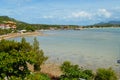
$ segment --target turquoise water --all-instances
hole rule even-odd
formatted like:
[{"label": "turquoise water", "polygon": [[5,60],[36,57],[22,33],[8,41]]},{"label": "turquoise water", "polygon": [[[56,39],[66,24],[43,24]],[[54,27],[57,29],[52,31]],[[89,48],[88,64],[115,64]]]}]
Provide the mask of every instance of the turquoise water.
[{"label": "turquoise water", "polygon": [[[75,30],[63,30],[45,31],[43,33],[48,35],[44,36],[36,36],[38,40],[40,43],[40,47],[44,50],[45,54],[45,55],[49,56],[49,60],[46,62],[62,63],[62,62],[67,60],[79,65],[82,66],[93,69],[95,69],[99,67],[111,67],[117,70],[118,68],[117,63],[116,63],[119,58],[120,60],[120,28],[104,28],[100,29],[93,29]],[[34,37],[26,37],[27,41],[32,42]],[[18,38],[14,38],[15,40],[20,41],[20,37],[16,37]]]}]

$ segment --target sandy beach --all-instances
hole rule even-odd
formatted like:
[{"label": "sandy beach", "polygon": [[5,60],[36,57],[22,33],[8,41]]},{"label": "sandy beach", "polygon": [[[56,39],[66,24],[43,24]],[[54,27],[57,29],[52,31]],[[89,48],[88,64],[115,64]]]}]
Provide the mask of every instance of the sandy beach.
[{"label": "sandy beach", "polygon": [[0,36],[0,40],[3,39],[7,39],[11,38],[18,37],[31,36],[43,36],[45,35],[41,32],[34,31],[36,32],[32,32],[20,33],[12,33],[4,35],[2,35]]}]

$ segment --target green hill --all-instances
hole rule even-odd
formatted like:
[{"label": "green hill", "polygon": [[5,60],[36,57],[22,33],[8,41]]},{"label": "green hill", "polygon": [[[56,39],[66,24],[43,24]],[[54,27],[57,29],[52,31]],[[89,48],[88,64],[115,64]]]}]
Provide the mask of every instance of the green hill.
[{"label": "green hill", "polygon": [[0,16],[0,23],[4,23],[4,21],[11,21],[16,22],[16,20],[7,16]]},{"label": "green hill", "polygon": [[17,29],[18,30],[26,29],[27,27],[32,26],[30,24],[17,20],[13,18],[11,18],[7,16],[0,16],[0,24],[3,24],[7,21],[11,21],[16,23]]},{"label": "green hill", "polygon": [[95,26],[108,27],[120,27],[120,21],[110,21],[108,22],[102,22],[95,24]]},{"label": "green hill", "polygon": [[24,23],[22,24],[27,24],[27,23],[17,20],[13,18],[11,18],[7,16],[0,16],[0,23],[4,23],[4,21],[9,21],[16,22],[17,24]]},{"label": "green hill", "polygon": [[0,16],[0,24],[3,23],[5,22],[3,21],[10,21],[15,22],[17,26],[17,30],[25,29],[33,31],[35,30],[46,29],[74,29],[80,27],[76,25],[56,25],[42,24],[31,24],[17,20],[13,18],[11,18],[7,16]]}]

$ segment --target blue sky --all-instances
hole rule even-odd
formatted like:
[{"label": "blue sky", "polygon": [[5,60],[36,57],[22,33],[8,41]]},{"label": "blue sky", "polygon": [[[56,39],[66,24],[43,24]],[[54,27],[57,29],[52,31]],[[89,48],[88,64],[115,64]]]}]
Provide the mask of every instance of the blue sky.
[{"label": "blue sky", "polygon": [[0,16],[8,16],[16,19],[19,20],[30,23],[50,24],[63,24],[80,25],[85,25],[94,24],[100,22],[115,20],[119,21],[120,19],[120,0],[0,0]]}]

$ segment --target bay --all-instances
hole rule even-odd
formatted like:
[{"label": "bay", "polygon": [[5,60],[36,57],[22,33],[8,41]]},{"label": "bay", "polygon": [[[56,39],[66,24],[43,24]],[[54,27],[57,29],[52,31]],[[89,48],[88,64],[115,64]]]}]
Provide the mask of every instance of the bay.
[{"label": "bay", "polygon": [[[45,36],[36,36],[40,44],[40,48],[45,52],[45,55],[49,57],[48,61],[45,63],[49,63],[51,62],[55,63],[60,64],[65,61],[70,61],[75,64],[79,64],[79,65],[87,68],[94,69],[94,70],[98,68],[102,67],[106,68],[111,67],[117,71],[119,70],[119,64],[117,64],[117,60],[120,59],[120,28],[98,28],[100,29],[94,28],[96,29],[92,29],[74,30],[61,30],[43,31],[44,34],[48,34]],[[32,37],[28,36],[30,37],[25,37],[28,42],[32,43],[34,38],[34,37],[30,36]],[[16,37],[18,38],[11,38],[17,41],[20,41],[21,39],[21,37]]]}]

